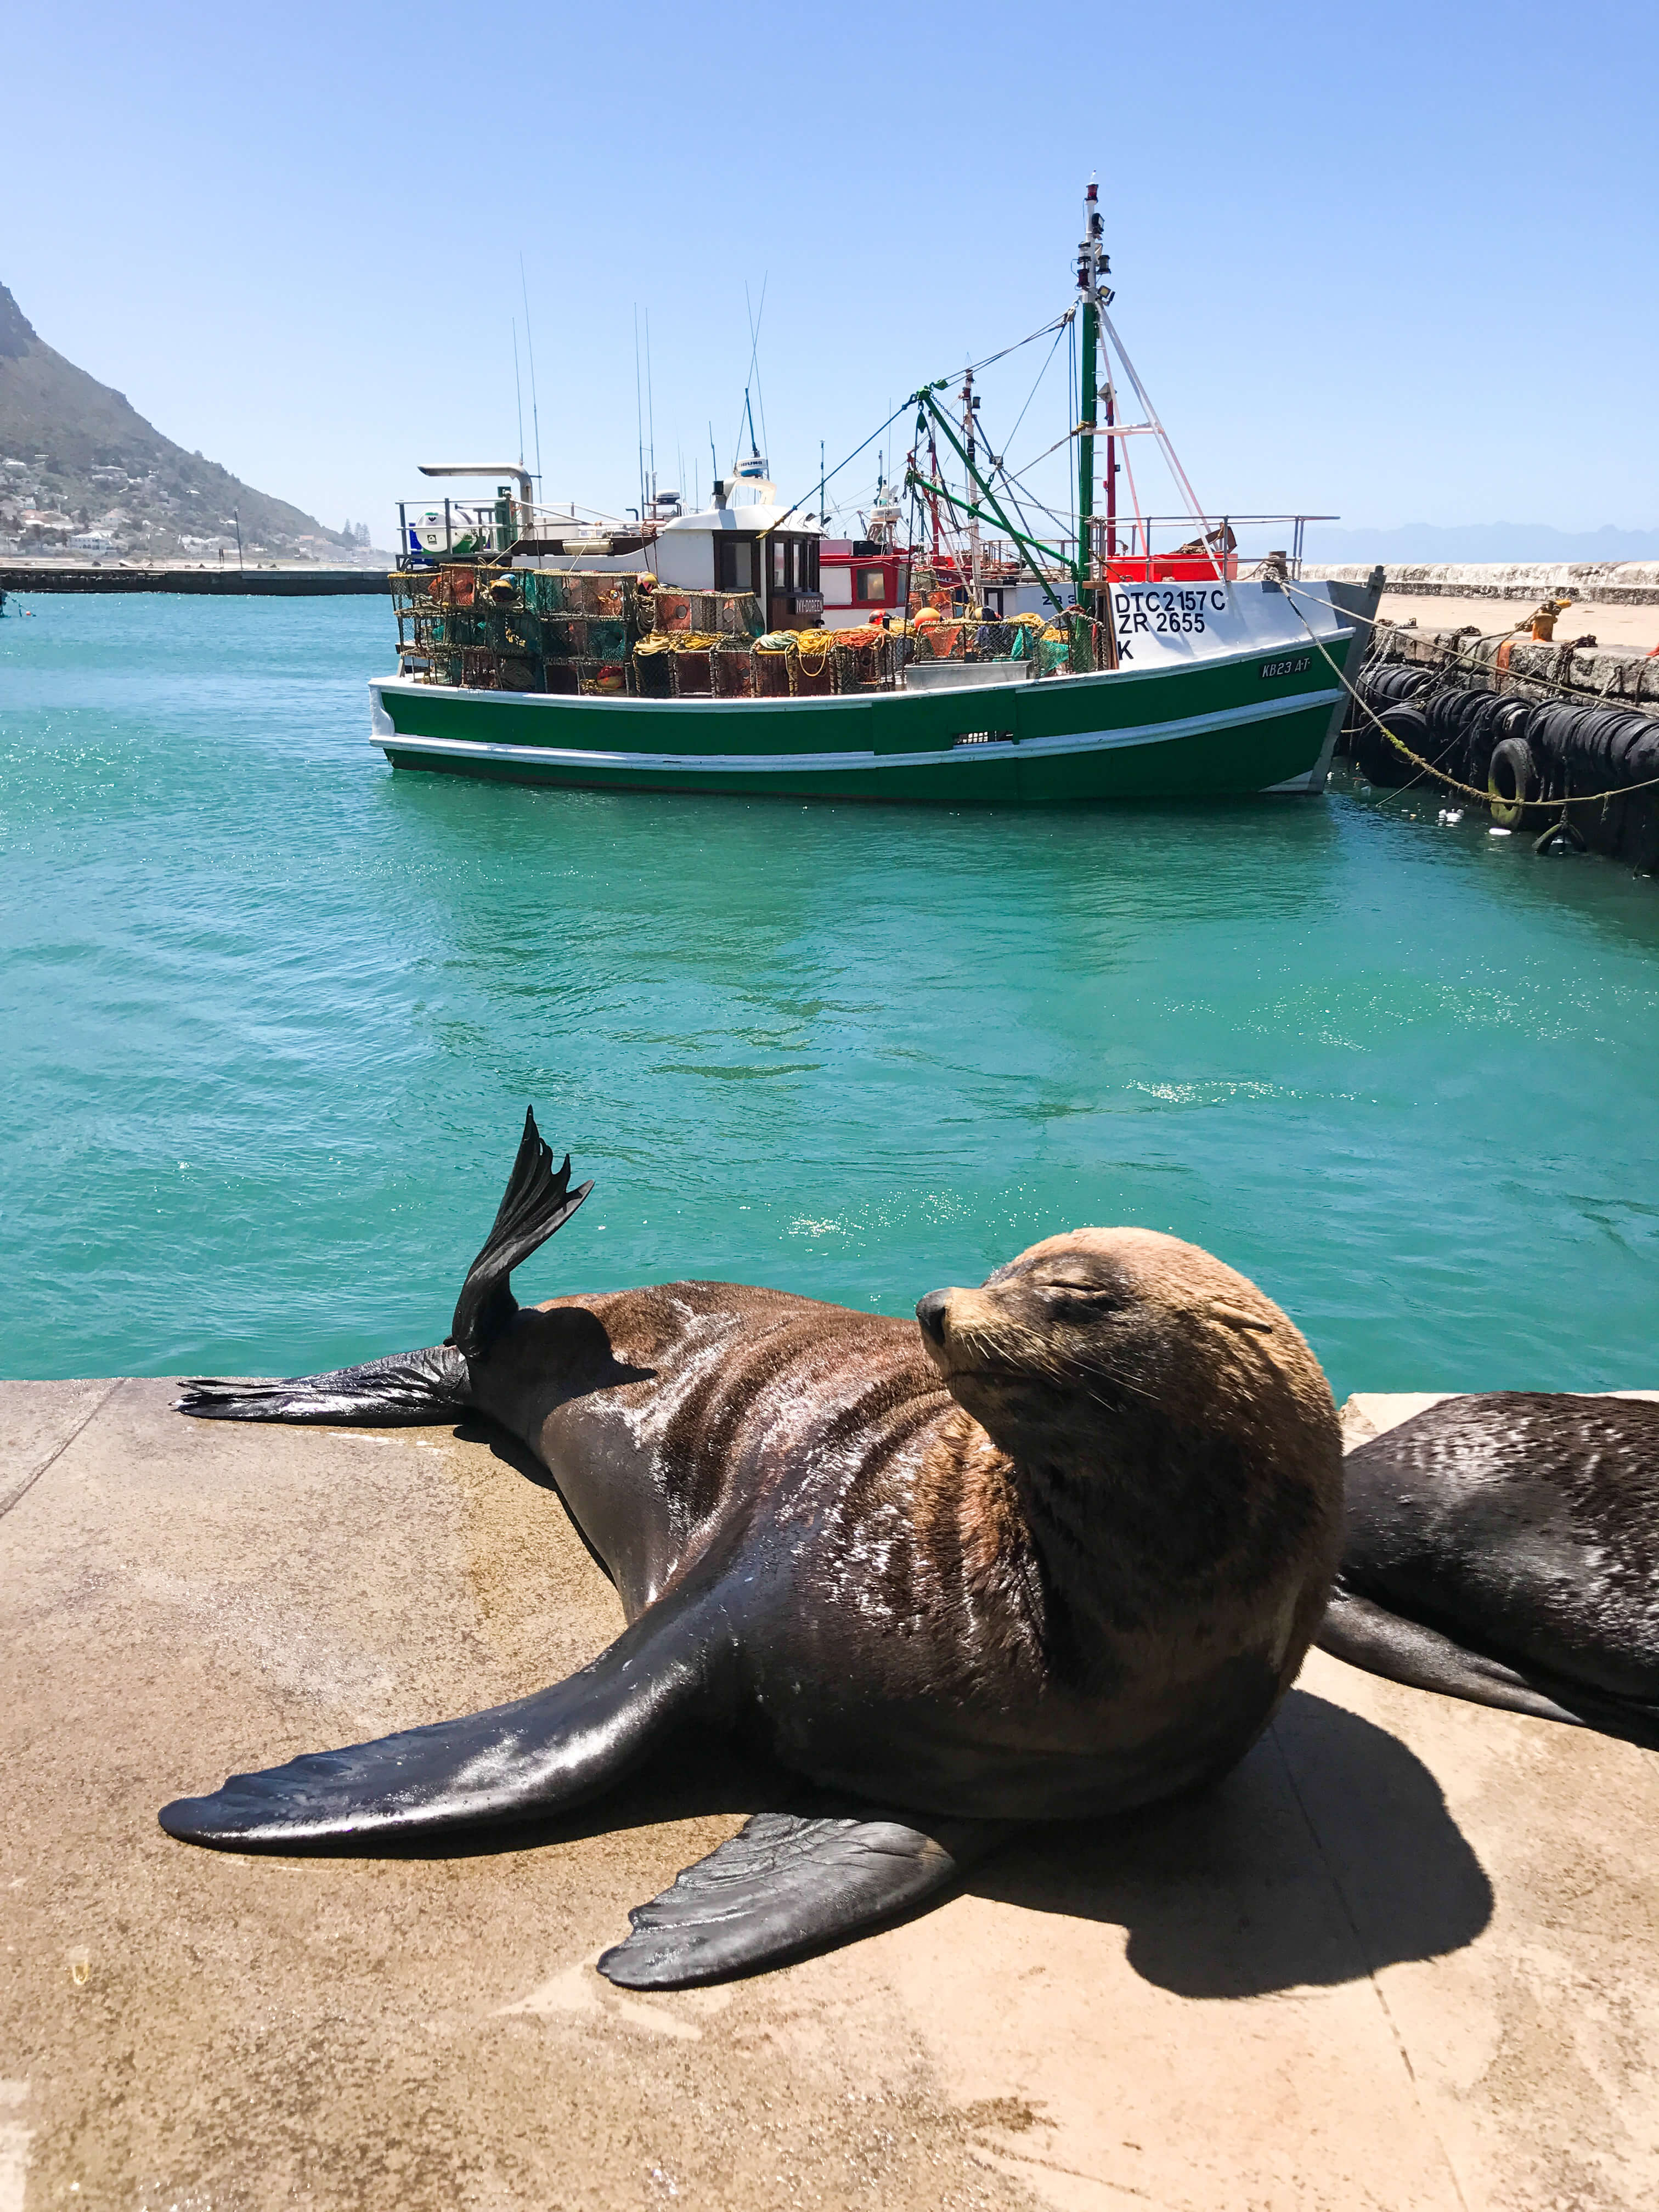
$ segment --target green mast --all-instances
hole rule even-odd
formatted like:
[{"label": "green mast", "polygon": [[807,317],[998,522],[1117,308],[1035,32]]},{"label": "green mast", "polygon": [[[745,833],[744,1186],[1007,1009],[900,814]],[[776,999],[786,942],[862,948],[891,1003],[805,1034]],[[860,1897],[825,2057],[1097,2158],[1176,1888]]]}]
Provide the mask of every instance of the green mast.
[{"label": "green mast", "polygon": [[1101,243],[1103,226],[1097,205],[1097,183],[1091,177],[1085,191],[1085,234],[1079,247],[1077,281],[1082,296],[1081,407],[1079,422],[1078,539],[1075,573],[1079,604],[1092,618],[1096,613],[1091,586],[1095,447],[1094,430],[1097,421],[1099,317],[1098,282],[1103,258]]}]

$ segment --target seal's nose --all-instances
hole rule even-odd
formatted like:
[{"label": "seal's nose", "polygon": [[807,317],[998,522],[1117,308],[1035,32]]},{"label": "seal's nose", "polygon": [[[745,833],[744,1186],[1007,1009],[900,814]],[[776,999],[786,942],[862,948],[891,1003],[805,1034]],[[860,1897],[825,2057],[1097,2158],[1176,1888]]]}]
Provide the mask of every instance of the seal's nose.
[{"label": "seal's nose", "polygon": [[946,1321],[951,1294],[949,1290],[936,1290],[921,1297],[915,1309],[917,1320],[925,1336],[936,1345],[942,1346],[945,1342]]}]

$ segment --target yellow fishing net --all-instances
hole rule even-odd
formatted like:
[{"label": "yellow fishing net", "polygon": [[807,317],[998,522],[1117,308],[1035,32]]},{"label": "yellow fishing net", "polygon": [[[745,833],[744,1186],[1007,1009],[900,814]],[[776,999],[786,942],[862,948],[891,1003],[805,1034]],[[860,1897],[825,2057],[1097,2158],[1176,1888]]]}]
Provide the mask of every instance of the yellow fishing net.
[{"label": "yellow fishing net", "polygon": [[685,630],[670,632],[654,631],[641,638],[633,648],[636,656],[647,656],[665,653],[707,651],[724,641],[720,634]]}]

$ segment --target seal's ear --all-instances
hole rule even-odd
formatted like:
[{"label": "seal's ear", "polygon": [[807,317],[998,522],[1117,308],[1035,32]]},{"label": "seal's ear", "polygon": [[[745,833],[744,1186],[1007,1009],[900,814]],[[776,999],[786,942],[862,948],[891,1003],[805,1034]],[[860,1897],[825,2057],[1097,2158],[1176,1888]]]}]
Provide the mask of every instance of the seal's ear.
[{"label": "seal's ear", "polygon": [[591,1181],[570,1192],[571,1162],[568,1154],[556,1175],[552,1170],[552,1152],[541,1137],[532,1109],[528,1108],[519,1151],[492,1229],[465,1280],[453,1316],[450,1341],[471,1358],[482,1353],[518,1310],[509,1285],[512,1269],[529,1257],[573,1215],[593,1188]]},{"label": "seal's ear", "polygon": [[1213,1299],[1209,1302],[1209,1310],[1216,1318],[1231,1326],[1262,1334],[1273,1334],[1274,1326],[1272,1321],[1248,1311],[1242,1307],[1224,1300]]}]

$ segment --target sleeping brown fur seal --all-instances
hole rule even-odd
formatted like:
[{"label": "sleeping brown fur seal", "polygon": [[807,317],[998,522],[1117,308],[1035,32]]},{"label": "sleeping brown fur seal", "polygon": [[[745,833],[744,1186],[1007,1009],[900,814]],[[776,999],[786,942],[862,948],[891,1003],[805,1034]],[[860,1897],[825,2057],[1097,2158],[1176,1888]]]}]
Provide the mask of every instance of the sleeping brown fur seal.
[{"label": "sleeping brown fur seal", "polygon": [[612,1647],[573,1678],[515,1704],[255,1773],[162,1812],[172,1834],[237,1850],[331,1850],[551,1814],[604,1790],[691,1719],[738,1731],[795,1771],[854,1801],[808,1815],[765,1814],[631,1918],[635,1932],[601,1963],[614,1981],[666,1987],[752,1969],[872,1923],[944,1885],[1018,1820],[1111,1814],[1219,1776],[1253,1743],[1294,1677],[1324,1607],[1340,1546],[1342,1455],[1329,1389],[1301,1334],[1249,1282],[1193,1246],[1146,1231],[1086,1229],[1038,1243],[973,1290],[934,1291],[920,1302],[916,1325],[766,1290],[694,1281],[517,1308],[507,1278],[580,1204],[531,1119],[494,1231],[468,1277],[445,1346],[337,1373],[269,1385],[189,1384],[182,1410],[214,1418],[379,1424],[485,1413],[537,1452],[619,1590],[629,1626]]},{"label": "sleeping brown fur seal", "polygon": [[1317,1642],[1352,1665],[1417,1687],[1592,1729],[1659,1750],[1659,1403],[1619,1396],[1508,1392],[1450,1397],[1357,1448],[1346,1460],[1346,1528],[1340,1579]]}]

